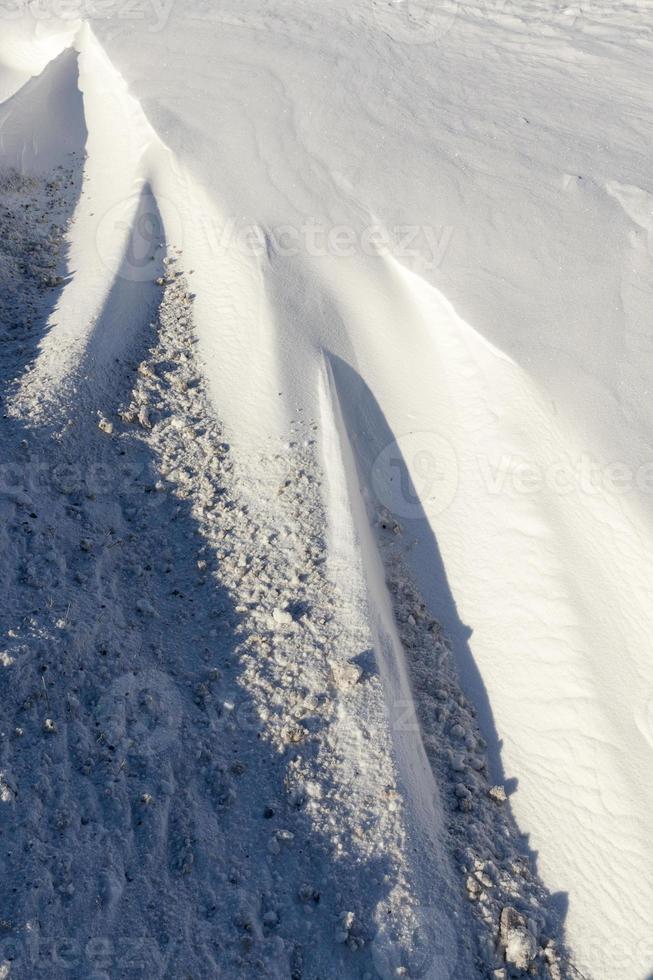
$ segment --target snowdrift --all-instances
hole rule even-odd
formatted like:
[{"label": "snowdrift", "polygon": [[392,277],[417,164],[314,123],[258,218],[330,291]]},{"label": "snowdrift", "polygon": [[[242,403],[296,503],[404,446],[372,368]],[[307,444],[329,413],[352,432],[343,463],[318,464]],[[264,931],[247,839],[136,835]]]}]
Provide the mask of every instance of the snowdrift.
[{"label": "snowdrift", "polygon": [[[206,6],[186,0],[161,19],[89,16],[82,22],[13,20],[0,43],[0,150],[8,205],[2,266],[6,458],[20,464],[5,486],[4,579],[10,600],[4,661],[12,746],[2,779],[12,847],[33,849],[27,874],[8,864],[4,874],[41,883],[11,901],[17,953],[5,956],[8,975],[29,975],[35,961],[27,933],[79,942],[74,968],[88,976],[87,942],[107,937],[114,975],[117,937],[142,916],[150,974],[329,976],[480,976],[505,968],[548,976],[646,977],[652,968],[646,933],[651,902],[649,771],[653,749],[651,633],[650,252],[646,4],[561,11],[480,4],[465,8],[336,4],[318,12],[296,3]],[[40,460],[48,474],[64,461],[78,476],[33,481]],[[100,492],[78,481],[94,467],[102,474]],[[231,889],[238,912],[222,908]]]}]

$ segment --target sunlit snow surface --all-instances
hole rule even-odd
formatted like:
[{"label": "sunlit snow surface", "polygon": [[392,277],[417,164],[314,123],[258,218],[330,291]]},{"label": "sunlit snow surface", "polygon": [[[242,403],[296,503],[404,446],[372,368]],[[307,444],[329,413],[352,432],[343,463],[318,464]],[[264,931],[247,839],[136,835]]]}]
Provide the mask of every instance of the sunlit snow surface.
[{"label": "sunlit snow surface", "polygon": [[[653,6],[649,1],[558,4],[485,0],[457,3],[146,2],[140,7],[117,2],[59,20],[45,7],[0,14],[0,151],[3,174],[17,168],[26,183],[2,184],[9,211],[1,276],[3,330],[22,330],[3,349],[3,459],[14,466],[4,480],[2,574],[9,597],[4,641],[8,691],[1,806],[11,807],[7,835],[17,853],[37,840],[38,857],[15,887],[33,890],[5,916],[17,956],[2,947],[8,976],[34,976],[32,936],[78,943],[71,961],[79,976],[118,975],[116,936],[147,936],[156,955],[147,976],[392,976],[410,942],[379,922],[385,901],[431,938],[406,966],[409,976],[481,977],[502,966],[503,950],[482,947],[499,929],[501,883],[487,884],[488,932],[465,880],[476,871],[460,842],[498,833],[479,802],[474,817],[452,805],[458,763],[451,716],[429,732],[427,711],[413,711],[410,690],[438,698],[391,584],[411,582],[450,639],[457,671],[487,746],[488,780],[509,790],[508,824],[537,862],[527,901],[550,903],[552,937],[566,940],[581,975],[608,980],[647,978],[652,971],[653,658],[652,407],[653,194],[650,103]],[[66,512],[59,475],[33,490],[40,461],[119,467],[121,442],[144,487],[162,478],[188,493],[166,558],[165,531],[176,504],[128,503],[115,473],[93,507],[72,480]],[[264,718],[270,760],[237,727],[220,735],[233,691],[206,677],[240,656],[231,680],[258,709],[279,689],[284,715],[297,696],[317,698],[316,759]],[[117,699],[132,691],[133,666],[169,707],[145,750],[84,773]],[[301,756],[292,790],[313,800],[302,817],[332,891],[317,909],[296,847],[259,817],[268,802],[255,796],[293,783],[293,751]],[[216,544],[201,479],[213,455],[212,418],[235,461],[219,486],[245,517],[224,516],[238,545]],[[151,393],[128,414],[143,377],[187,340],[194,405]],[[171,255],[185,275],[193,313],[175,334],[153,330]],[[293,608],[289,660],[261,675],[240,654],[237,627],[274,648],[286,605]],[[243,774],[252,826],[230,816],[227,745],[248,752],[263,782]],[[192,528],[218,563],[217,580],[190,581]],[[25,241],[58,223],[42,252],[11,245],[29,196]],[[176,590],[193,594],[197,618],[174,633]],[[96,673],[102,644],[120,648],[124,663],[103,663],[93,688],[65,671]],[[328,666],[333,656],[363,671],[356,682],[332,685]],[[106,962],[85,952],[88,937],[110,937]],[[230,882],[229,850],[257,878]],[[160,893],[169,917],[154,936],[152,905]],[[238,561],[259,561],[252,583],[241,584]],[[206,457],[184,461],[189,444],[206,436]],[[87,864],[86,885],[73,865],[76,840]],[[163,785],[148,788],[170,744]],[[5,869],[10,885],[22,866],[16,852]],[[105,552],[110,527],[128,545]],[[129,578],[142,547],[143,584]],[[44,525],[19,539],[33,511]],[[345,858],[338,866],[337,831],[343,827]],[[133,915],[144,916],[144,929],[125,932]],[[212,613],[228,625],[212,639]],[[211,710],[197,705],[215,682]],[[44,726],[58,702],[57,733]],[[163,424],[179,418],[180,442]]]}]

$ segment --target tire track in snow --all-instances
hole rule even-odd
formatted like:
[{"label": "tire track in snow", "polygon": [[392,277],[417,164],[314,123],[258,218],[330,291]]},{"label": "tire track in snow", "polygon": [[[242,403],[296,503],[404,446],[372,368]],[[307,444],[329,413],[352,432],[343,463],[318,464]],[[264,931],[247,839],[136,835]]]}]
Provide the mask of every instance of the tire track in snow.
[{"label": "tire track in snow", "polygon": [[[396,748],[402,740],[414,743],[404,756],[418,771],[402,776],[419,824],[435,823],[441,849],[452,857],[474,917],[465,927],[476,940],[478,971],[495,970],[498,977],[506,968],[552,979],[577,975],[564,946],[564,931],[560,916],[535,867],[501,787],[491,783],[485,740],[481,736],[474,709],[461,688],[450,644],[424,602],[407,563],[403,527],[377,500],[370,484],[368,439],[379,437],[386,426],[372,393],[354,370],[333,355],[327,355],[330,394],[338,408],[341,452],[349,457],[349,479],[352,496],[358,499],[358,547],[365,558],[366,573],[378,607],[387,607],[384,615],[371,614],[386,623],[377,633],[376,647],[394,665],[385,671],[387,720]],[[437,788],[434,807],[420,805],[420,786],[429,782],[416,763],[425,748]],[[360,419],[377,428],[360,432]],[[411,686],[405,691],[399,678],[406,674]],[[405,461],[399,460],[400,467],[407,472]],[[441,883],[434,891],[443,893]]]}]

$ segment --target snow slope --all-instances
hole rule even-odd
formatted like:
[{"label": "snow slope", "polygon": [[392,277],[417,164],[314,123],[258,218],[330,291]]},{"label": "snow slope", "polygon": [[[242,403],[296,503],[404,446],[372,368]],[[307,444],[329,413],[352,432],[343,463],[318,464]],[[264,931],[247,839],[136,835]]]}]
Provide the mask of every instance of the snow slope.
[{"label": "snow slope", "polygon": [[[8,349],[7,459],[13,459],[25,437],[39,459],[93,459],[113,474],[119,452],[174,484],[159,508],[143,499],[113,515],[123,492],[113,475],[99,506],[72,501],[78,518],[44,498],[59,573],[51,579],[7,544],[6,581],[27,561],[29,578],[7,588],[16,601],[8,659],[44,644],[72,671],[94,647],[127,630],[126,660],[106,669],[108,736],[126,738],[113,706],[134,688],[129,660],[168,706],[167,775],[138,752],[133,794],[116,788],[116,830],[104,802],[91,802],[101,834],[88,836],[86,865],[94,867],[105,834],[113,886],[97,921],[82,914],[96,879],[55,913],[22,898],[11,915],[64,932],[81,915],[84,936],[125,936],[129,921],[164,895],[191,974],[252,975],[254,959],[271,975],[391,975],[403,955],[412,976],[483,976],[530,945],[566,937],[575,964],[540,951],[536,970],[602,978],[647,977],[651,971],[650,765],[653,748],[653,669],[647,643],[651,625],[651,357],[650,4],[416,3],[304,4],[178,2],[63,21],[27,15],[9,20],[0,40],[0,143],[3,165],[43,181],[64,167],[58,220],[69,225],[55,294],[28,282],[14,303],[38,303],[30,341]],[[263,721],[265,753],[235,726],[223,752],[250,753],[239,791],[217,761],[218,803],[199,785],[223,715],[180,697],[177,685],[212,685],[197,672],[221,590],[243,619],[219,639],[220,658],[243,642],[275,650],[278,627],[292,638],[279,664],[238,652],[238,674],[212,695],[227,711],[238,685]],[[317,790],[292,832],[267,851],[267,833],[245,809],[266,794],[274,798],[294,770]],[[93,555],[108,526],[124,542],[132,519],[145,535],[98,564],[88,593],[111,609],[101,637],[79,581],[74,520],[80,519]],[[290,748],[267,703],[276,690],[287,710],[299,687],[317,716],[316,751]],[[218,913],[215,929],[197,924],[231,878],[225,860],[239,833],[265,866],[239,850],[234,861],[248,912]],[[72,756],[52,737],[60,775],[33,785],[45,814],[58,813],[51,784],[62,786],[80,822],[89,779],[63,777]],[[189,351],[190,403],[159,391],[149,376]],[[177,256],[192,286],[192,320],[168,330],[165,310],[184,301],[162,263]],[[330,890],[311,929],[295,904],[310,875],[328,877]],[[206,518],[214,439],[229,443],[234,469],[216,474],[219,516]],[[193,583],[193,626],[180,629],[165,576]],[[165,795],[142,851],[130,800]],[[31,589],[54,590],[66,601],[23,629]],[[34,731],[23,763],[11,749],[8,767],[47,771],[48,743]],[[219,588],[190,568],[193,533],[217,562]],[[82,690],[79,740],[86,741],[102,698],[93,685]],[[187,501],[169,558],[159,559],[180,486]],[[316,855],[289,858],[275,878],[273,857],[295,838]],[[22,485],[9,494],[9,528],[33,502]],[[130,864],[152,865],[127,899],[121,879]],[[235,807],[218,845],[215,816],[234,793]],[[41,183],[12,189],[42,202],[55,192]],[[496,805],[486,794],[493,781],[507,787],[511,806]],[[332,649],[345,663],[371,650],[354,671],[329,667]],[[72,616],[78,628],[69,644],[53,631]],[[388,904],[398,920],[390,938],[379,920]],[[512,926],[500,912],[513,904],[529,920]],[[52,878],[62,896],[75,877],[69,868]],[[168,946],[153,920],[144,919],[158,951]],[[129,586],[135,566],[147,571],[145,590]],[[194,886],[176,899],[175,869]],[[307,441],[292,435],[300,418],[313,427]],[[434,616],[451,638],[455,671],[442,640]],[[33,860],[58,851],[51,835]],[[182,679],[172,680],[175,650],[180,652]],[[419,960],[419,930],[432,940]]]}]

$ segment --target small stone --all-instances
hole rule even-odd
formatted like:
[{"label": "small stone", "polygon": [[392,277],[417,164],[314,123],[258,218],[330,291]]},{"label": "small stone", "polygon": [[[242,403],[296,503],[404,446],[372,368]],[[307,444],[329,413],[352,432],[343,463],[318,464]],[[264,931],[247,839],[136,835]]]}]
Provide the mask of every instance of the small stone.
[{"label": "small stone", "polygon": [[350,911],[342,911],[339,916],[339,922],[335,934],[336,943],[346,943],[349,938],[350,931],[353,926],[355,918],[354,913]]},{"label": "small stone", "polygon": [[83,538],[80,542],[80,547],[82,551],[89,552],[92,550],[93,544],[92,540],[87,538]]},{"label": "small stone", "polygon": [[347,661],[345,662],[331,662],[330,666],[334,682],[337,687],[342,688],[352,687],[358,683],[362,675],[362,668],[351,662]]},{"label": "small stone", "polygon": [[534,959],[537,951],[537,946],[535,938],[527,927],[525,918],[513,907],[507,906],[502,909],[500,920],[500,942],[504,949],[506,962],[520,970],[527,971]]},{"label": "small stone", "polygon": [[282,625],[290,625],[293,621],[291,613],[280,608],[275,608],[272,613],[272,617],[275,623]]},{"label": "small stone", "polygon": [[54,720],[49,718],[45,718],[43,726],[46,733],[53,734],[57,732],[57,726]]},{"label": "small stone", "polygon": [[506,792],[503,786],[499,785],[496,785],[491,787],[488,791],[488,795],[492,800],[498,804],[502,804],[506,802],[507,796]]},{"label": "small stone", "polygon": [[286,725],[281,729],[280,736],[283,741],[288,744],[297,744],[303,741],[307,735],[307,730],[300,723],[295,725]]},{"label": "small stone", "polygon": [[101,417],[98,423],[98,428],[102,431],[109,435],[113,433],[113,424],[108,420],[103,417]]},{"label": "small stone", "polygon": [[476,900],[481,892],[481,887],[476,878],[470,875],[466,880],[466,889],[470,900]]}]

